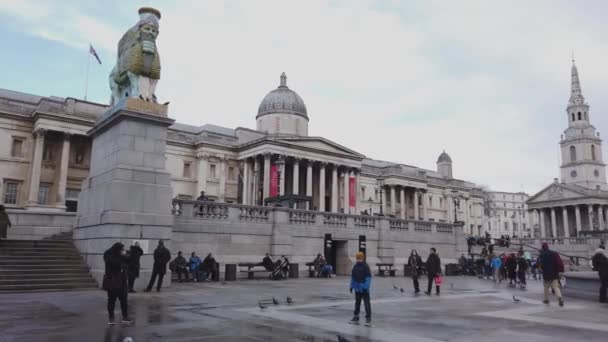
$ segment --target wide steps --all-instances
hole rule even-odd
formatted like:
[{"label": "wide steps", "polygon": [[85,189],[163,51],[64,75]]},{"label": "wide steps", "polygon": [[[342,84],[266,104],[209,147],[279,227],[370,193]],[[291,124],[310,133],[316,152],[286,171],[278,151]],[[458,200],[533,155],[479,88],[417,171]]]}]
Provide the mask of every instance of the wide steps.
[{"label": "wide steps", "polygon": [[[88,267],[79,254],[72,241],[58,240],[39,240],[35,241],[17,240],[1,240],[0,245],[0,293],[42,291],[59,291],[81,289],[96,288],[97,284],[90,274]],[[62,234],[59,239],[68,235]]]}]

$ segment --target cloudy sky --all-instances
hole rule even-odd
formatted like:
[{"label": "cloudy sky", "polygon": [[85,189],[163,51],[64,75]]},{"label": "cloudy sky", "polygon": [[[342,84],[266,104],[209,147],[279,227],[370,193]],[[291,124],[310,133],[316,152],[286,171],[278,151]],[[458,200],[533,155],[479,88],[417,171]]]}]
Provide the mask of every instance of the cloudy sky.
[{"label": "cloudy sky", "polygon": [[123,33],[138,20],[137,9],[147,4],[163,12],[158,43],[163,70],[157,93],[160,102],[171,101],[170,114],[179,122],[197,125],[209,123],[225,126],[255,128],[256,109],[264,95],[278,85],[280,72],[288,75],[288,85],[305,100],[310,118],[310,134],[325,137],[373,158],[434,169],[437,156],[445,149],[453,158],[455,176],[500,190],[536,192],[558,176],[558,140],[567,123],[565,108],[569,95],[571,56],[574,51],[584,94],[591,107],[591,120],[601,133],[608,134],[608,97],[603,96],[608,88],[606,6],[602,1],[365,1],[154,1],[0,0],[0,38],[2,42],[0,87],[36,94],[83,98],[89,42],[96,48],[104,64],[90,63],[89,100],[106,103],[110,100],[106,78],[115,61],[117,43]]}]

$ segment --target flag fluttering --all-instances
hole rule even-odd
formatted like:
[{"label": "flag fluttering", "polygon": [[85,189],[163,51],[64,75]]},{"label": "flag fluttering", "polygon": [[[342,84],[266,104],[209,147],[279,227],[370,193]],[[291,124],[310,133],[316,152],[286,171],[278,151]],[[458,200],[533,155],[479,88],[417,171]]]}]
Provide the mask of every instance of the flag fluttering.
[{"label": "flag fluttering", "polygon": [[89,53],[93,55],[101,66],[102,63],[96,51],[90,43],[89,52]]}]

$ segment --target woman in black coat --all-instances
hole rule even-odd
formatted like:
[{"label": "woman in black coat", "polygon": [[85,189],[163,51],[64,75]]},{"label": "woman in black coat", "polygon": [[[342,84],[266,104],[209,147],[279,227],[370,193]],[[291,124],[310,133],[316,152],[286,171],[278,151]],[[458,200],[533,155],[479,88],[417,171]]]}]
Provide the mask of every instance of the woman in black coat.
[{"label": "woman in black coat", "polygon": [[408,259],[408,266],[409,266],[412,273],[412,277],[415,290],[415,294],[418,294],[420,291],[418,278],[422,273],[422,265],[423,265],[421,257],[418,254],[416,250],[412,250],[410,255]]},{"label": "woman in black coat", "polygon": [[115,303],[117,299],[120,301],[122,316],[121,324],[132,324],[133,322],[128,316],[128,311],[127,296],[128,292],[127,275],[128,264],[127,266],[126,252],[123,244],[117,242],[109,249],[104,253],[105,271],[103,282],[103,288],[108,294],[107,307],[109,319],[108,325],[115,325],[114,314]]},{"label": "woman in black coat", "polygon": [[135,242],[135,244],[131,246],[128,255],[129,256],[128,261],[128,288],[130,293],[134,293],[134,285],[135,279],[139,278],[140,266],[140,259],[143,254],[143,251],[140,246],[138,242]]}]

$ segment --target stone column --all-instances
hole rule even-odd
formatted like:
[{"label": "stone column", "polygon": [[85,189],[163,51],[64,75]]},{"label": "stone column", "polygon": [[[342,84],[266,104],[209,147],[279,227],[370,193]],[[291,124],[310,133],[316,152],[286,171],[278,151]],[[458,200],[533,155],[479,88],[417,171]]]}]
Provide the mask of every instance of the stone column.
[{"label": "stone column", "polygon": [[204,153],[200,153],[196,156],[198,157],[197,170],[197,194],[193,197],[198,198],[201,191],[206,191],[207,175],[209,167],[208,164],[208,155]]},{"label": "stone column", "polygon": [[427,210],[428,204],[428,194],[427,192],[423,192],[421,197],[422,203],[422,216],[423,214],[422,220],[428,221],[428,214]]},{"label": "stone column", "polygon": [[44,142],[46,130],[40,129],[34,133],[35,139],[33,155],[30,172],[30,185],[27,204],[30,205],[34,205],[38,204],[38,195],[40,182],[40,178],[42,162],[44,147]]},{"label": "stone column", "polygon": [[400,207],[401,213],[400,218],[403,220],[407,219],[406,218],[405,196],[405,191],[403,187],[401,187],[400,192]]},{"label": "stone column", "polygon": [[254,158],[253,184],[253,191],[251,196],[253,205],[260,205],[259,198],[260,171],[261,169],[260,161],[257,155]]},{"label": "stone column", "polygon": [[396,192],[394,184],[389,186],[390,190],[390,197],[391,201],[390,212],[391,215],[395,215],[396,213]]},{"label": "stone column", "polygon": [[580,236],[580,233],[582,229],[581,220],[580,210],[580,206],[579,205],[575,205],[575,211],[576,229],[577,237]]},{"label": "stone column", "polygon": [[419,196],[418,198],[419,193],[415,188],[414,195],[414,219],[416,220],[420,220],[419,209]]},{"label": "stone column", "polygon": [[[313,189],[313,168],[312,161],[308,160],[307,164],[306,185],[306,196],[310,197],[312,201]],[[312,202],[310,202],[308,203],[307,204],[307,209],[310,210],[311,208]]]},{"label": "stone column", "polygon": [[381,186],[380,189],[381,202],[381,207],[383,215],[387,215],[388,214],[387,207],[387,193],[386,188],[385,186]]},{"label": "stone column", "polygon": [[263,192],[262,205],[266,205],[265,200],[265,199],[269,198],[270,194],[270,175],[271,161],[270,163],[271,154],[269,153],[265,153],[264,156],[264,166],[263,187]]},{"label": "stone column", "polygon": [[552,237],[556,238],[557,236],[557,232],[556,217],[555,208],[553,207],[551,207],[551,227]]},{"label": "stone column", "polygon": [[226,156],[222,156],[220,159],[220,166],[219,170],[220,174],[219,181],[220,181],[219,185],[219,189],[218,198],[219,202],[227,202],[225,201],[226,195],[226,164],[228,160]]},{"label": "stone column", "polygon": [[545,209],[541,208],[539,210],[539,217],[541,233],[541,237],[543,238],[547,237],[546,232],[545,221],[545,217],[544,210]]},{"label": "stone column", "polygon": [[249,167],[249,163],[248,159],[244,159],[243,181],[243,189],[242,198],[243,204],[247,205],[251,204],[249,202],[249,193],[250,189],[249,174],[250,174]]},{"label": "stone column", "polygon": [[336,213],[338,212],[338,166],[334,164],[333,166],[332,164],[332,187],[331,192],[332,190],[331,199],[331,212]]},{"label": "stone column", "polygon": [[567,208],[565,205],[563,208],[562,206],[563,223],[564,233],[564,237],[568,238],[569,236],[570,238],[569,228],[568,215]]},{"label": "stone column", "polygon": [[327,163],[321,162],[320,165],[320,169],[319,190],[319,206],[318,210],[322,212],[324,212],[326,207],[325,203],[326,197],[325,193],[326,189],[326,173],[325,175],[326,167]]},{"label": "stone column", "polygon": [[604,230],[604,212],[603,207],[604,206],[600,205],[598,207],[598,214],[599,228],[600,230]]},{"label": "stone column", "polygon": [[282,159],[282,163],[279,163],[280,167],[279,171],[280,175],[279,180],[279,195],[284,197],[285,193],[286,175],[285,171],[286,169],[285,157],[283,156],[279,156],[279,159]]},{"label": "stone column", "polygon": [[358,170],[354,170],[353,172],[355,179],[355,214],[358,215],[361,213],[360,204],[359,194],[361,193],[361,189],[359,181],[359,175],[360,171]]},{"label": "stone column", "polygon": [[57,206],[65,207],[66,190],[67,184],[67,179],[69,166],[70,144],[71,134],[64,134],[64,139],[62,149],[60,165],[59,172],[59,177],[57,191]]},{"label": "stone column", "polygon": [[593,204],[589,204],[587,205],[588,209],[588,217],[589,227],[589,231],[593,231],[593,213],[594,209],[593,208]]},{"label": "stone column", "polygon": [[344,213],[349,214],[350,214],[350,202],[349,204],[350,188],[349,183],[350,177],[350,173],[348,170],[344,172]]},{"label": "stone column", "polygon": [[296,195],[300,194],[299,193],[299,172],[300,160],[301,159],[297,158],[294,160],[293,169],[293,174],[292,189],[292,193]]}]

